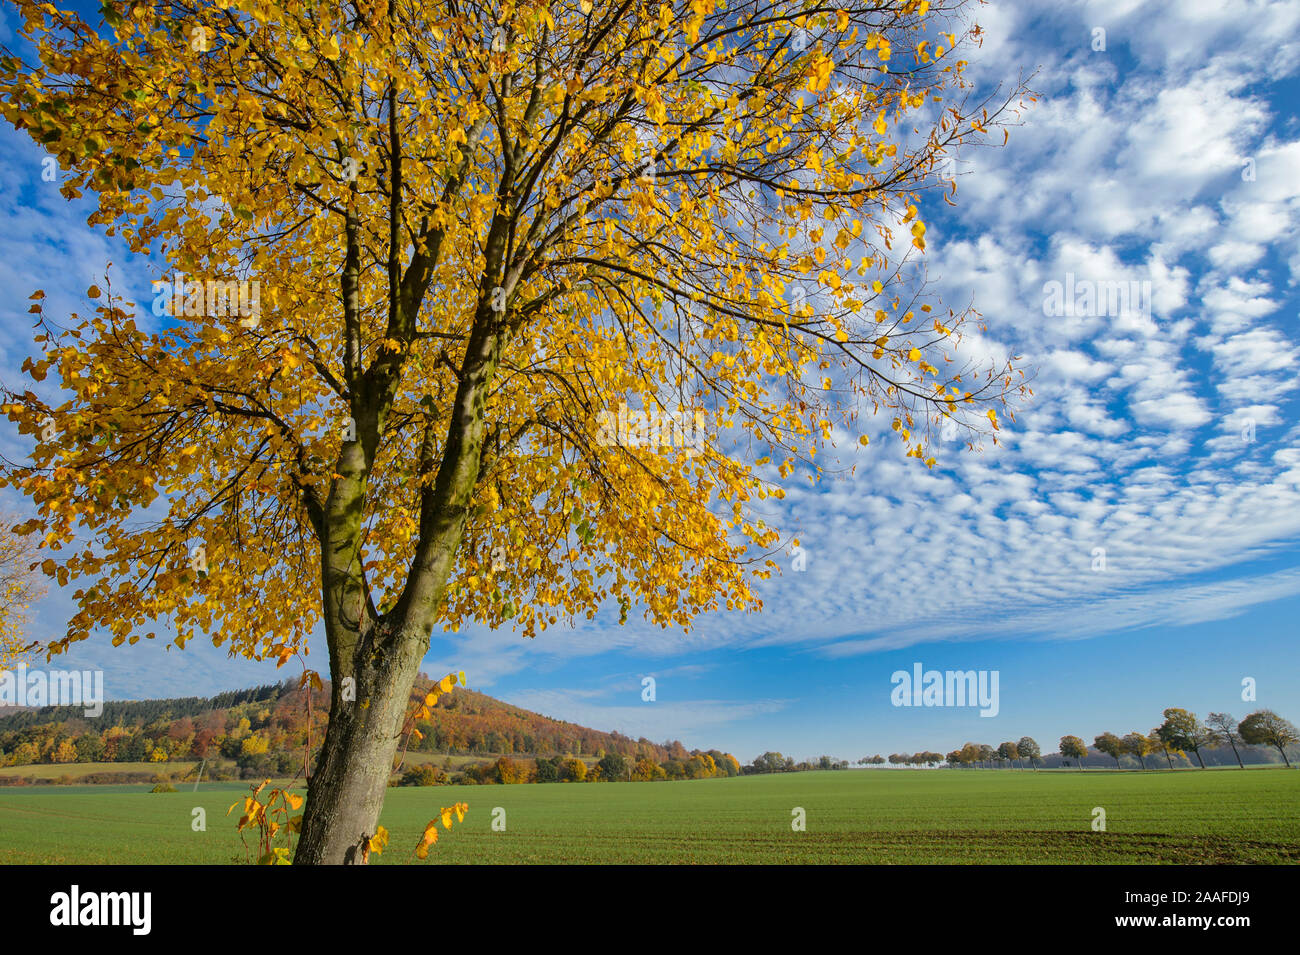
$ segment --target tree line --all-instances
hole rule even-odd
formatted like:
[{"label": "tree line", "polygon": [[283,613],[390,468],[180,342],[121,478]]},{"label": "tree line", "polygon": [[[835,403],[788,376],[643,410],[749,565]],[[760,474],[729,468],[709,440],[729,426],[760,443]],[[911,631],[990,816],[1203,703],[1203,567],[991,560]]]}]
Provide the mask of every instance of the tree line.
[{"label": "tree line", "polygon": [[660,763],[645,750],[629,756],[619,752],[599,752],[595,761],[576,756],[557,756],[525,758],[502,756],[493,761],[465,765],[458,771],[452,771],[450,758],[440,767],[425,763],[408,768],[390,785],[405,786],[606,782],[624,781],[642,782],[738,776],[743,770],[735,756],[716,750],[692,751],[683,759],[669,758]]},{"label": "tree line", "polygon": [[824,755],[813,761],[796,761],[791,757],[787,757],[779,752],[769,751],[756,758],[751,764],[741,767],[740,774],[745,775],[786,772],[795,772],[821,770],[841,770],[849,768],[848,761]]},{"label": "tree line", "polygon": [[[1112,757],[1119,768],[1124,754],[1136,757],[1142,769],[1146,769],[1146,757],[1158,754],[1163,755],[1169,768],[1173,767],[1173,755],[1193,754],[1201,768],[1205,768],[1201,750],[1230,748],[1239,768],[1245,768],[1241,756],[1243,748],[1254,746],[1273,747],[1279,752],[1286,766],[1290,767],[1287,747],[1300,742],[1300,733],[1293,724],[1269,709],[1256,710],[1239,722],[1230,713],[1212,711],[1203,723],[1194,713],[1182,708],[1164,709],[1164,722],[1147,733],[1135,731],[1122,736],[1106,731],[1094,738],[1093,747],[1099,752]],[[1061,739],[1061,756],[1081,760],[1087,758],[1087,748],[1078,737],[1068,736]]]},{"label": "tree line", "polygon": [[[1243,753],[1248,753],[1250,747],[1269,747],[1277,750],[1286,766],[1290,766],[1287,748],[1300,742],[1300,731],[1290,722],[1269,709],[1257,710],[1238,722],[1230,713],[1211,712],[1204,722],[1187,709],[1173,707],[1163,711],[1164,722],[1147,732],[1134,731],[1121,736],[1108,730],[1094,737],[1092,751],[1114,758],[1117,769],[1122,767],[1122,758],[1132,756],[1145,771],[1147,758],[1163,756],[1169,768],[1173,769],[1175,756],[1190,763],[1189,752],[1201,768],[1206,768],[1201,751],[1230,749],[1239,767],[1244,768]],[[1037,768],[1042,758],[1041,747],[1032,737],[1026,736],[1016,741],[1006,741],[995,747],[989,744],[970,742],[944,755],[934,752],[865,756],[857,762],[862,766],[896,765],[935,766],[942,764],[955,768],[1019,766]],[[1091,754],[1088,745],[1079,736],[1067,735],[1060,739],[1058,753],[1063,765],[1075,765],[1080,769]]]}]

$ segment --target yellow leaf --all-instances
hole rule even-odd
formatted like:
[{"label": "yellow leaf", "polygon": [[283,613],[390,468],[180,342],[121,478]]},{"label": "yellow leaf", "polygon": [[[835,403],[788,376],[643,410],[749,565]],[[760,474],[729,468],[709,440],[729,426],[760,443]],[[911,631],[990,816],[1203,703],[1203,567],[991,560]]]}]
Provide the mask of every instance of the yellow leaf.
[{"label": "yellow leaf", "polygon": [[658,90],[652,89],[647,95],[645,104],[646,108],[646,114],[655,124],[662,125],[666,120],[666,109],[661,96]]}]

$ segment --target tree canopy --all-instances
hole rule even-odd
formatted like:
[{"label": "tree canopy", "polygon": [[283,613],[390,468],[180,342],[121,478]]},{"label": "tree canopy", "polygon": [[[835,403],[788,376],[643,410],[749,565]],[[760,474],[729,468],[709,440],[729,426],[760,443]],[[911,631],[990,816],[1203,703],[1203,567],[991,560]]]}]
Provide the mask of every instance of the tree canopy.
[{"label": "tree canopy", "polygon": [[[30,392],[12,394],[4,410],[29,435],[53,425],[30,464],[6,472],[37,504],[53,577],[85,580],[66,640],[106,628],[119,643],[166,617],[179,644],[202,634],[248,655],[287,657],[321,617],[320,576],[336,578],[333,612],[359,630],[399,605],[410,628],[513,621],[526,635],[607,602],[642,604],[653,621],[684,626],[702,609],[755,606],[748,569],[762,575],[777,532],[745,506],[772,495],[865,407],[891,410],[899,437],[921,458],[927,421],[1004,399],[1013,382],[1007,369],[958,369],[952,347],[964,314],[931,312],[906,269],[926,241],[914,198],[944,154],[997,119],[964,104],[956,35],[939,36],[946,4],[910,2],[881,5],[584,3],[471,4],[222,2],[105,4],[102,23],[22,0],[23,28],[40,61],[7,51],[0,64],[3,113],[58,157],[65,195],[94,194],[93,222],[168,263],[182,293],[157,328],[133,313],[131,290],[92,287],[96,311],[63,329],[42,314],[32,378],[56,375],[65,400],[49,405]],[[600,441],[602,415],[623,405],[706,425],[700,448]],[[223,282],[257,282],[257,314],[204,300]]]}]

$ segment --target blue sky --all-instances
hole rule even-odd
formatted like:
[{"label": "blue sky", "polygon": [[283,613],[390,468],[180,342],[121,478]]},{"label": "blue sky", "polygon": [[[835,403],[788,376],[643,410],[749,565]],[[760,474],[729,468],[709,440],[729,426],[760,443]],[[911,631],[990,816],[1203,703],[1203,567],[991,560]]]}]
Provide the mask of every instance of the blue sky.
[{"label": "blue sky", "polygon": [[[1002,433],[1002,443],[972,454],[949,447],[929,473],[883,437],[884,422],[866,421],[871,447],[853,457],[854,475],[829,476],[818,488],[794,485],[768,517],[798,534],[807,553],[806,571],[791,568],[763,588],[762,614],[711,616],[687,635],[606,615],[529,640],[480,628],[434,637],[427,671],[466,670],[472,686],[534,710],[601,728],[729,750],[746,760],[769,748],[799,757],[829,753],[845,758],[1035,736],[1047,753],[1061,736],[1150,729],[1166,706],[1244,713],[1261,705],[1300,719],[1300,427],[1296,415],[1300,285],[1300,3],[1187,0],[1181,2],[989,3],[974,11],[986,38],[967,58],[984,89],[1023,73],[1039,96],[1002,149],[971,149],[957,157],[957,205],[926,208],[929,277],[951,305],[973,300],[987,327],[961,346],[973,360],[1018,353],[1035,375],[1035,398]],[[152,269],[85,224],[86,206],[66,203],[41,176],[42,151],[8,127],[0,129],[0,283],[10,290],[0,328],[0,379],[12,387],[31,344],[25,297],[43,287],[49,314],[85,308],[84,291],[112,260],[115,279],[147,295]],[[59,665],[103,668],[109,697],[201,695],[296,675],[194,643],[183,652],[151,644],[117,649],[91,640]],[[929,669],[999,670],[1000,712],[992,719],[973,709],[892,707],[890,675],[917,662]],[[1071,273],[1077,282],[1150,281],[1152,308],[1075,318],[1044,316],[1044,286]],[[38,609],[32,636],[59,636],[71,603],[56,590]],[[1241,680],[1257,680],[1258,703],[1241,701]],[[8,426],[0,435],[5,454],[23,453]],[[657,679],[655,702],[641,700],[644,676]],[[1093,49],[1096,28],[1105,29],[1105,51]],[[323,639],[311,663],[325,669]]]}]

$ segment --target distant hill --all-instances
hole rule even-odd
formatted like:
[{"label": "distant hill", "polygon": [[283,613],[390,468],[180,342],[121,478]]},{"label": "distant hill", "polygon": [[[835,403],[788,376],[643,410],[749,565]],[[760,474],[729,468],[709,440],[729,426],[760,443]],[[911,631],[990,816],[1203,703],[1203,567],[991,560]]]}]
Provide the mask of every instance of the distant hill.
[{"label": "distant hill", "polygon": [[[226,759],[236,761],[244,777],[265,773],[297,773],[309,742],[314,751],[325,737],[330,686],[310,693],[289,681],[202,697],[105,702],[100,717],[88,719],[82,707],[0,708],[0,766],[76,763],[159,763]],[[653,742],[550,718],[469,689],[459,688],[441,697],[428,718],[417,722],[409,744],[410,762],[424,762],[432,756],[595,756],[612,753],[662,764],[689,760],[691,755],[679,741]],[[415,688],[424,694],[432,683],[423,673]]]}]

